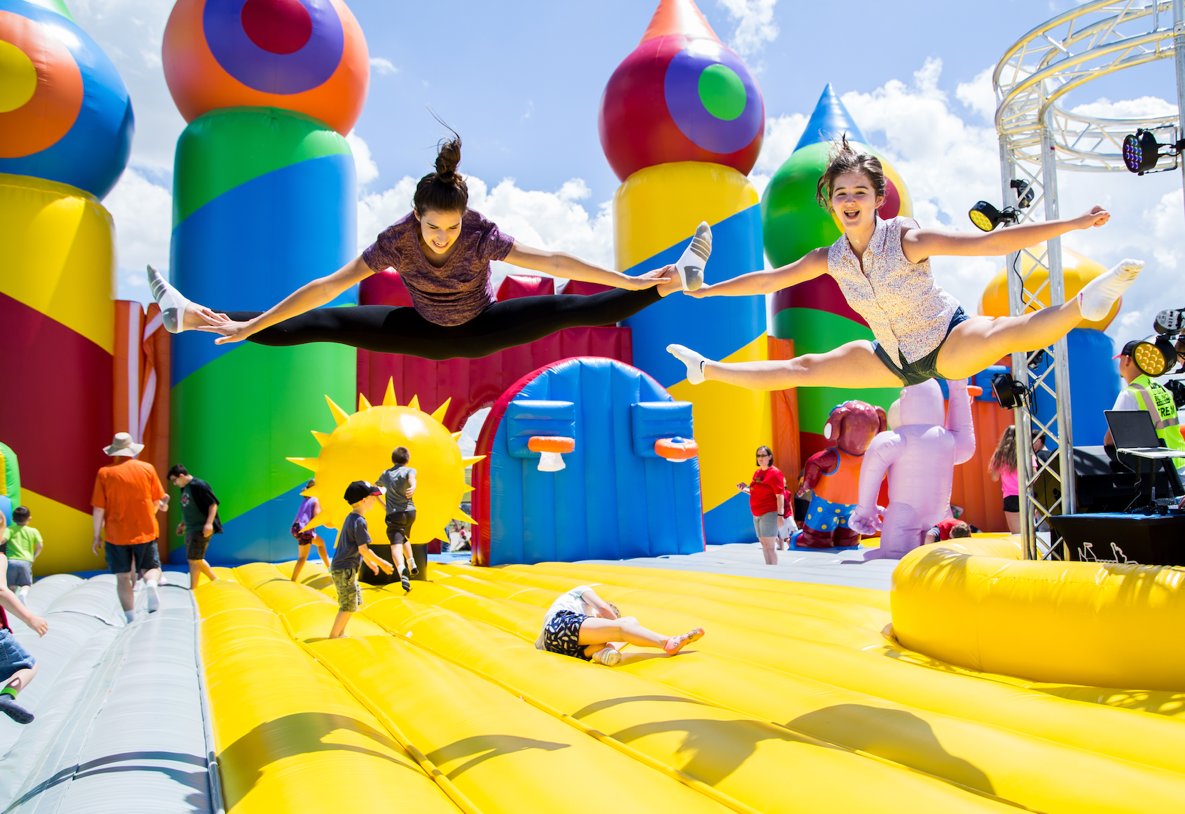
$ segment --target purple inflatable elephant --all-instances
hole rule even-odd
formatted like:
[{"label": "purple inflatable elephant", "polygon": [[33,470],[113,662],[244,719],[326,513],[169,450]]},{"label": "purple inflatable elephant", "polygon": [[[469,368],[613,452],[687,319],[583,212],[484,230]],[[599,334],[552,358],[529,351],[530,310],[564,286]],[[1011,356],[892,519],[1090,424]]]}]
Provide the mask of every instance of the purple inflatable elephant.
[{"label": "purple inflatable elephant", "polygon": [[[864,558],[899,558],[922,544],[925,532],[948,515],[954,466],[967,461],[975,452],[975,442],[967,380],[947,381],[950,397],[950,414],[945,416],[941,386],[932,379],[919,384],[905,387],[900,398],[889,410],[889,429],[874,438],[864,456],[859,485],[859,503],[849,520],[849,527],[863,534],[881,533],[880,548],[868,551]],[[882,522],[878,517],[876,501],[882,480],[887,472],[889,504]]]}]

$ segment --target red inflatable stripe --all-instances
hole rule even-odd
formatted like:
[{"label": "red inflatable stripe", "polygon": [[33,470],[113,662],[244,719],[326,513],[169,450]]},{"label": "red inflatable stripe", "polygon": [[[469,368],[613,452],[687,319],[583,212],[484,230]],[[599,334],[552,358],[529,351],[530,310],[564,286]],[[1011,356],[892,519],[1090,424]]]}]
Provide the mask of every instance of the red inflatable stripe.
[{"label": "red inflatable stripe", "polygon": [[[8,384],[0,401],[0,438],[10,445],[19,457],[23,486],[82,512],[91,513],[90,499],[96,470],[110,460],[101,451],[110,442],[113,423],[112,389],[113,363],[111,355],[83,336],[12,298],[0,293],[0,325],[4,326],[3,360]],[[111,308],[109,304],[95,303],[95,307]]]}]

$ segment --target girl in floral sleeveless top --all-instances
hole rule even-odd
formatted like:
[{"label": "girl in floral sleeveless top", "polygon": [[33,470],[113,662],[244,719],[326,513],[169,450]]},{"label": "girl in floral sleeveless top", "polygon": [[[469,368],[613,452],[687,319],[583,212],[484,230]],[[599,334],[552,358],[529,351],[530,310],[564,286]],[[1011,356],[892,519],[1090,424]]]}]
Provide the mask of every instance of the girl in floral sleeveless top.
[{"label": "girl in floral sleeveless top", "polygon": [[1083,320],[1100,320],[1138,274],[1144,263],[1128,259],[1089,283],[1076,298],[1061,305],[1017,316],[1001,317],[967,316],[952,296],[935,285],[928,260],[932,256],[1003,256],[1075,230],[1105,225],[1110,215],[1098,205],[1079,217],[1018,225],[992,233],[964,234],[921,228],[912,218],[881,219],[876,212],[884,202],[885,176],[878,158],[852,150],[844,136],[817,186],[818,203],[836,217],[844,234],[831,246],[815,249],[797,261],[776,269],[756,271],[688,293],[693,297],[766,294],[827,274],[835,279],[851,307],[867,322],[877,341],[855,340],[827,353],[805,355],[789,360],[731,363],[713,361],[679,344],[666,349],[687,366],[687,378],[693,385],[708,379],[758,390],[774,390],[805,386],[850,387],[892,387],[919,383],[929,378],[964,379],[981,371],[1009,353],[1034,350],[1052,344]]},{"label": "girl in floral sleeveless top", "polygon": [[[165,326],[169,331],[198,330],[220,334],[217,344],[249,340],[263,345],[284,346],[330,341],[377,352],[398,353],[439,360],[460,357],[476,358],[538,339],[563,328],[607,325],[621,321],[676,290],[698,287],[710,251],[711,231],[703,223],[679,262],[635,277],[597,267],[566,254],[532,248],[501,232],[495,224],[469,208],[467,184],[457,171],[462,141],[457,137],[441,145],[436,161],[436,171],[420,179],[413,198],[413,211],[383,231],[361,255],[333,273],[306,284],[267,311],[232,311],[221,313],[190,301],[149,266],[150,291],[161,306]],[[611,286],[613,290],[586,296],[568,295],[531,296],[496,302],[491,283],[491,261],[501,261],[556,277]],[[370,305],[341,308],[320,308],[370,275],[389,269],[398,271],[411,296],[414,307]]]}]

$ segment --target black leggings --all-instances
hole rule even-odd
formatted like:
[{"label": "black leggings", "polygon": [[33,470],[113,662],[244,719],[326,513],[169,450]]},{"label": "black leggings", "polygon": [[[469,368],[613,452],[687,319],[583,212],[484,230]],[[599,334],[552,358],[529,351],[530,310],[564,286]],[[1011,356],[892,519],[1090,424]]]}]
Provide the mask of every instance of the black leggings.
[{"label": "black leggings", "polygon": [[[467,322],[454,326],[442,326],[428,321],[412,307],[372,305],[316,309],[283,321],[251,336],[248,341],[270,346],[290,346],[318,342],[339,343],[374,352],[403,354],[434,360],[482,357],[504,349],[532,342],[564,328],[611,325],[629,317],[661,299],[657,287],[635,291],[618,289],[591,295],[547,295],[523,297],[495,303]],[[244,321],[256,317],[260,312],[232,311],[226,314],[231,320]]]}]

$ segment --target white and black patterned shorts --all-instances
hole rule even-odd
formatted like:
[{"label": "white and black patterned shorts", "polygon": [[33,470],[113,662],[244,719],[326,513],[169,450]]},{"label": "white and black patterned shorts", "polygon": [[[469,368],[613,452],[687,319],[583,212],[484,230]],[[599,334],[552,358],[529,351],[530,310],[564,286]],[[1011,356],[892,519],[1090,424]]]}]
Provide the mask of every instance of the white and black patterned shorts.
[{"label": "white and black patterned shorts", "polygon": [[589,656],[585,655],[585,647],[579,643],[579,632],[582,624],[589,616],[561,609],[545,624],[543,634],[544,649],[548,651],[585,660],[591,660]]}]

